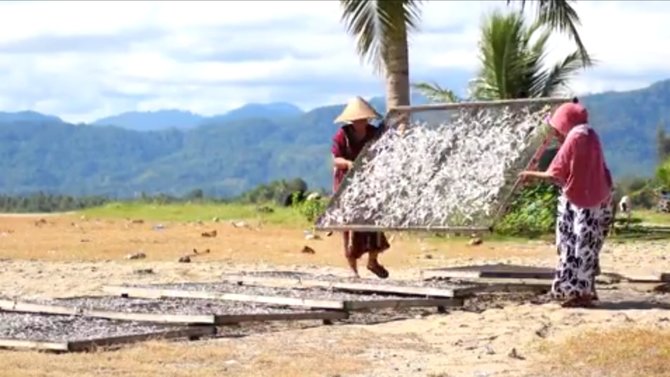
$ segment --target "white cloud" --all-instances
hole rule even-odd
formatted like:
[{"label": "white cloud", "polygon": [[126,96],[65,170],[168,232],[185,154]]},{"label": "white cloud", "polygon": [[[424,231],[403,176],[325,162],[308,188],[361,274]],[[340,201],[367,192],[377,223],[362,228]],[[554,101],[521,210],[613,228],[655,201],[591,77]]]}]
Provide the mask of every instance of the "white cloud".
[{"label": "white cloud", "polygon": [[[0,2],[0,72],[3,84],[0,93],[0,110],[14,111],[28,108],[58,115],[69,121],[88,121],[122,111],[179,108],[206,114],[220,113],[248,102],[289,101],[306,108],[343,101],[355,94],[370,96],[383,93],[383,82],[356,56],[354,39],[346,34],[340,20],[339,3],[330,1],[78,2]],[[581,75],[572,86],[578,93],[633,89],[670,77],[670,50],[663,47],[670,36],[670,28],[665,27],[665,19],[670,16],[670,2],[580,1],[574,4],[583,22],[580,32],[588,48],[601,64]],[[478,26],[484,11],[505,7],[505,1],[438,1],[424,2],[421,31],[410,38],[410,55],[413,78],[433,80],[447,85],[462,85],[477,67]],[[551,59],[564,55],[573,48],[567,37],[553,38]]]}]

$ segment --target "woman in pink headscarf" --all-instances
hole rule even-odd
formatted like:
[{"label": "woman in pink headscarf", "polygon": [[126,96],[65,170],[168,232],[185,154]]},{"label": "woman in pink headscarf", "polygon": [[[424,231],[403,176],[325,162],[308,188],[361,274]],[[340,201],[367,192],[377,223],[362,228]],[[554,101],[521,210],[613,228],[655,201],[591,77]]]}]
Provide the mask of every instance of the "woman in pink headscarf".
[{"label": "woman in pink headscarf", "polygon": [[571,103],[562,104],[555,112],[549,122],[553,128],[556,136],[562,144],[551,164],[545,172],[533,171],[523,171],[520,176],[552,180],[561,187],[561,194],[558,205],[558,215],[556,229],[556,242],[559,255],[559,261],[552,287],[552,296],[563,301],[563,306],[589,306],[597,297],[595,290],[595,278],[599,271],[599,254],[608,232],[608,227],[612,219],[611,195],[612,191],[612,179],[605,160],[601,144],[597,132],[588,125],[588,112],[576,99]]}]

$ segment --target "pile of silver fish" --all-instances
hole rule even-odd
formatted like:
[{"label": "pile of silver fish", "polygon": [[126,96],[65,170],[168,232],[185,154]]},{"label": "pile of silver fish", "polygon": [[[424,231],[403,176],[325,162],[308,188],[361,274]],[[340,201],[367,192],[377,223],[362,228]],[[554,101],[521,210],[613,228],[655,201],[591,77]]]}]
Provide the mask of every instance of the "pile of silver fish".
[{"label": "pile of silver fish", "polygon": [[475,227],[490,225],[493,216],[521,171],[528,163],[548,133],[544,120],[551,108],[533,109],[527,106],[515,107],[503,106],[499,107],[457,110],[441,124],[413,123],[402,134],[394,129],[388,131],[370,147],[324,215],[318,221],[317,226],[324,228],[352,225],[369,226],[381,229]]}]

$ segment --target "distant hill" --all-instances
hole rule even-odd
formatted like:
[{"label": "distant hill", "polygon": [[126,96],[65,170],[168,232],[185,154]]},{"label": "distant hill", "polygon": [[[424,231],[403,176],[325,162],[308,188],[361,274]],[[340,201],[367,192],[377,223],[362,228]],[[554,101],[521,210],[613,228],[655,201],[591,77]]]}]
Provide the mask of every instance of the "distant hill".
[{"label": "distant hill", "polygon": [[63,121],[58,117],[49,115],[45,115],[37,112],[31,111],[22,111],[20,112],[0,112],[0,124],[5,124],[19,122],[29,122],[34,123],[45,122],[62,123]]},{"label": "distant hill", "polygon": [[204,117],[190,112],[178,110],[159,110],[161,111],[141,112],[126,112],[121,114],[100,119],[93,122],[92,124],[98,126],[114,126],[132,130],[147,131],[173,128],[180,129],[187,129],[195,127],[205,119]]},{"label": "distant hill", "polygon": [[670,80],[663,80],[643,89],[623,92],[609,92],[591,95],[582,98],[589,111],[591,123],[599,130],[606,152],[607,159],[616,174],[620,176],[652,175],[656,161],[656,149],[655,140],[657,128],[661,124],[666,130],[670,123]]},{"label": "distant hill", "polygon": [[114,126],[136,131],[149,131],[169,129],[173,128],[182,130],[191,129],[201,125],[218,123],[220,124],[238,120],[258,118],[279,118],[294,117],[304,114],[302,110],[293,104],[285,103],[269,103],[267,104],[248,104],[221,115],[207,117],[181,110],[165,110],[146,112],[128,112],[96,120],[92,124],[98,126]]},{"label": "distant hill", "polygon": [[276,103],[262,104],[252,103],[230,111],[226,114],[210,117],[206,119],[205,124],[220,123],[247,119],[262,118],[268,119],[279,118],[297,117],[303,114],[305,112],[295,105],[288,103]]},{"label": "distant hill", "polygon": [[[321,107],[305,112],[289,104],[266,105],[249,105],[220,116],[206,117],[177,110],[153,112],[143,119],[164,117],[162,122],[115,122],[117,127],[99,126],[109,121],[98,121],[96,127],[85,127],[68,124],[55,117],[32,112],[0,113],[0,193],[20,193],[42,191],[73,194],[102,194],[125,197],[137,195],[142,192],[182,194],[199,187],[209,194],[231,196],[273,179],[301,177],[312,187],[331,187],[331,159],[329,151],[332,136],[338,127],[332,121],[343,108],[343,104]],[[655,136],[658,123],[670,121],[670,79],[637,91],[604,93],[582,97],[590,110],[592,124],[601,134],[608,160],[615,176],[652,174],[655,164]],[[381,114],[385,112],[383,98],[372,98],[371,102]],[[161,127],[159,130],[137,131],[146,127]],[[142,113],[135,113],[135,120],[142,118]],[[417,97],[412,103],[426,102]],[[166,114],[176,114],[172,120]],[[170,123],[174,128],[164,129]]]}]

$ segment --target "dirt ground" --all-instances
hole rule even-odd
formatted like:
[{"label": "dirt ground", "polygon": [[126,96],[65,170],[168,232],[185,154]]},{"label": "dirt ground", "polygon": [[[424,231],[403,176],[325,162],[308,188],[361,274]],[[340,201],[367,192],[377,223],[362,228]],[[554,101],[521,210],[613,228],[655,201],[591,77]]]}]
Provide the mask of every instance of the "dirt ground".
[{"label": "dirt ground", "polygon": [[[602,287],[603,306],[597,309],[562,309],[557,304],[509,303],[477,312],[456,310],[444,315],[431,312],[408,314],[404,320],[371,325],[341,324],[326,327],[308,323],[276,329],[240,338],[221,338],[197,342],[156,342],[124,347],[120,350],[81,354],[52,355],[32,352],[0,351],[1,376],[190,376],[391,376],[582,376],[599,375],[586,366],[569,372],[551,350],[573,341],[594,328],[598,332],[645,331],[670,336],[670,322],[666,295],[649,293],[642,287],[613,290]],[[317,240],[306,240],[302,230],[271,227],[237,227],[228,222],[188,223],[164,223],[117,220],[87,219],[72,214],[63,216],[0,216],[0,295],[7,297],[60,297],[100,293],[102,285],[138,282],[148,283],[216,280],[222,273],[258,269],[306,270],[327,273],[344,273],[341,240],[339,234]],[[555,262],[555,252],[551,244],[544,242],[490,242],[485,239],[481,246],[468,246],[464,240],[433,242],[393,234],[392,248],[382,259],[394,278],[418,277],[421,268],[502,262],[551,267]],[[603,271],[640,275],[657,274],[670,270],[666,257],[670,248],[668,241],[651,241],[642,243],[606,244],[601,261]],[[632,371],[623,368],[611,376],[662,376],[666,372]],[[189,264],[176,262],[179,257],[192,253],[194,248],[200,253]],[[128,260],[125,256],[143,252],[147,258]],[[314,254],[300,252],[305,245],[313,248]],[[216,237],[203,237],[202,232],[217,232]],[[641,350],[650,344],[638,341]]]}]

